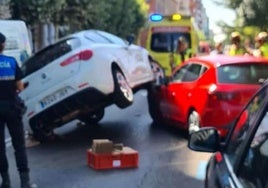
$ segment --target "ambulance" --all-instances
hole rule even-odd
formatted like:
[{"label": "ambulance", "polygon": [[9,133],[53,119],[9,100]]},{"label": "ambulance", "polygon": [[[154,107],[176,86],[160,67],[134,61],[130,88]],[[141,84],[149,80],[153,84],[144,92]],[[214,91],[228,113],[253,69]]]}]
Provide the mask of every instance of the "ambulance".
[{"label": "ambulance", "polygon": [[182,36],[187,40],[189,47],[192,51],[192,55],[197,54],[198,50],[198,31],[195,26],[193,18],[190,16],[183,16],[179,14],[174,14],[166,16],[159,14],[151,14],[150,17],[149,22],[145,29],[140,32],[138,40],[138,44],[146,48],[155,61],[156,61],[161,65],[164,70],[166,76],[170,76],[172,72],[172,68],[170,68],[178,65],[175,59],[178,59],[176,52],[177,48],[177,39]]},{"label": "ambulance", "polygon": [[0,32],[6,36],[6,45],[3,54],[14,57],[17,61],[19,65],[20,67],[26,59],[32,55],[32,41],[30,36],[31,36],[28,30],[24,21],[20,20],[0,20]]}]

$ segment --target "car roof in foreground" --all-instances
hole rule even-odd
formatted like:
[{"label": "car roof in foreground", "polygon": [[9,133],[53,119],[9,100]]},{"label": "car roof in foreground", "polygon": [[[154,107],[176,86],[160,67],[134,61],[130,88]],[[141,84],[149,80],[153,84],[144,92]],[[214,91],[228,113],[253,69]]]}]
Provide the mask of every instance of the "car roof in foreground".
[{"label": "car roof in foreground", "polygon": [[268,59],[263,58],[261,57],[257,57],[246,55],[237,56],[221,55],[208,55],[204,56],[199,56],[191,58],[188,62],[197,61],[206,63],[211,65],[218,66],[232,64],[241,63],[245,64],[254,62],[255,63],[267,63],[268,65]]}]

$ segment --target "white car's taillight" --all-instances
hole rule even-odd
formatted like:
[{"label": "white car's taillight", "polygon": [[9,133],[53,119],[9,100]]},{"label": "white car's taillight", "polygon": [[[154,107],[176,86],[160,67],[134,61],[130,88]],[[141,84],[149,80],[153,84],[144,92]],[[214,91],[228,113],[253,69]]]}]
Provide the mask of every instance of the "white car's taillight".
[{"label": "white car's taillight", "polygon": [[81,51],[81,52],[70,57],[61,63],[60,64],[61,66],[65,66],[75,62],[79,60],[88,60],[93,56],[93,52],[90,50],[83,50],[85,51]]}]

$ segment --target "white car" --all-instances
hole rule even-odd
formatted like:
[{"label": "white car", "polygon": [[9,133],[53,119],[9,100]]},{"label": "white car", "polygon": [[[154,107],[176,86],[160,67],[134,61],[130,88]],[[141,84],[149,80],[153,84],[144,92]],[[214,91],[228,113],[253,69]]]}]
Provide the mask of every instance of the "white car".
[{"label": "white car", "polygon": [[116,104],[119,108],[124,108],[130,105],[133,101],[133,93],[140,88],[148,87],[156,80],[154,70],[156,65],[152,60],[147,51],[142,47],[132,44],[131,40],[127,41],[107,32],[96,30],[85,30],[68,36],[61,39],[57,42],[43,49],[27,60],[22,67],[24,74],[23,82],[25,83],[25,89],[20,93],[20,97],[24,100],[27,107],[27,110],[23,117],[23,121],[31,127],[34,137],[40,141],[45,141],[55,128],[63,125],[75,119],[88,123],[96,123],[102,119],[105,107],[112,104]]}]

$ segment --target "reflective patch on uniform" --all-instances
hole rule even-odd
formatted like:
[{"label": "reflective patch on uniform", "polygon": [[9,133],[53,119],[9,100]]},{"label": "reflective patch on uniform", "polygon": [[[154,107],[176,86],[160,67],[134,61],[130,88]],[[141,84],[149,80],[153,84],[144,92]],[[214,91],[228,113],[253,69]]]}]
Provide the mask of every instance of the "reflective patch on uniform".
[{"label": "reflective patch on uniform", "polygon": [[8,60],[11,60],[9,59],[1,59],[0,62],[0,81],[8,81],[15,80],[15,70],[16,70],[14,66],[13,68],[13,62]]},{"label": "reflective patch on uniform", "polygon": [[11,68],[11,66],[10,62],[6,61],[0,61],[0,68]]},{"label": "reflective patch on uniform", "polygon": [[13,75],[11,76],[0,76],[0,81],[6,81],[11,80],[15,80],[15,76]]}]

